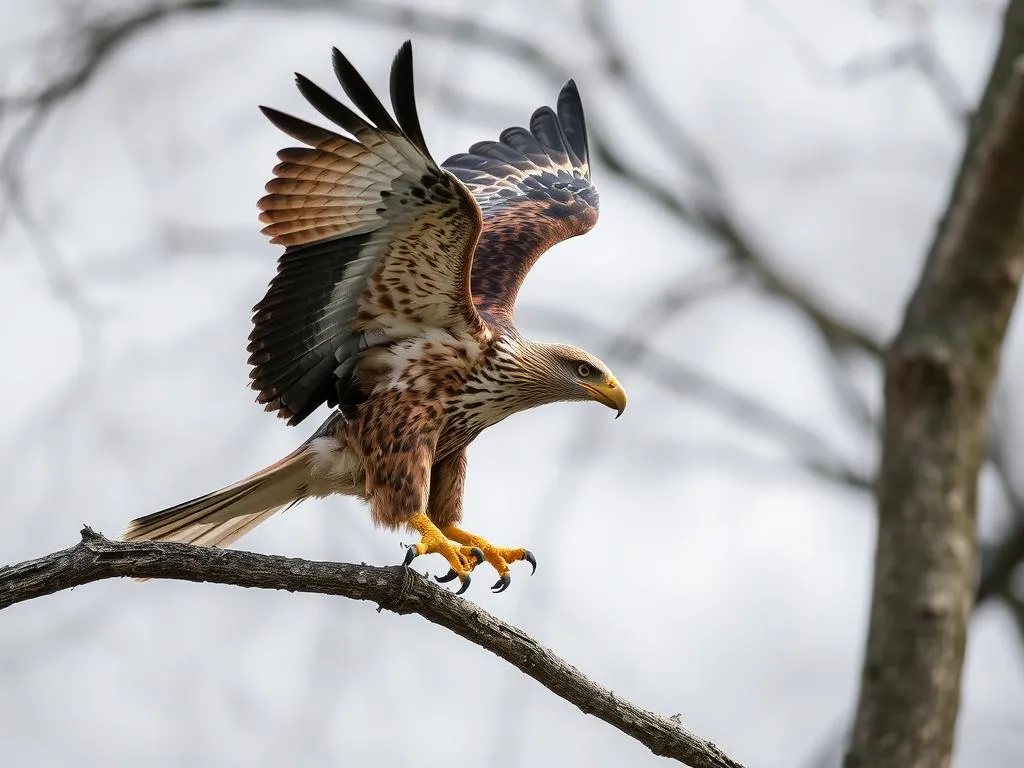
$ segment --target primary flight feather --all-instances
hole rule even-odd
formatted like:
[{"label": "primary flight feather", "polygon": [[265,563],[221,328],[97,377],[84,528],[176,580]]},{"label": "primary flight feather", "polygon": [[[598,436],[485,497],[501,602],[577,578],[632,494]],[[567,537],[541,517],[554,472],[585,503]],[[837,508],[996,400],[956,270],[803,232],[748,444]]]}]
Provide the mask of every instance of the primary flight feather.
[{"label": "primary flight feather", "polygon": [[533,342],[519,335],[512,316],[521,282],[540,255],[557,242],[590,231],[598,218],[598,195],[591,182],[585,117],[577,88],[571,80],[561,90],[555,108],[537,108],[527,128],[513,127],[438,165],[428,151],[415,106],[411,44],[406,41],[394,59],[390,81],[392,116],[350,62],[334,48],[333,69],[346,95],[362,116],[299,74],[295,80],[305,99],[347,136],[263,106],[272,124],[305,146],[283,149],[258,206],[264,233],[286,248],[264,298],[255,307],[249,345],[252,385],[266,409],[296,425],[324,403],[337,409],[295,453],[232,486],[130,522],[124,540],[169,540],[211,546],[226,546],[278,511],[305,498],[344,494],[367,499],[374,522],[392,528],[408,526],[422,537],[407,552],[406,563],[419,554],[441,553],[465,591],[473,568],[487,560],[500,575],[493,588],[499,592],[510,584],[510,562],[537,562],[527,549],[498,547],[460,527],[467,447],[482,430],[516,412],[558,401],[595,400],[621,413],[627,403],[624,391],[600,359],[573,346]]}]

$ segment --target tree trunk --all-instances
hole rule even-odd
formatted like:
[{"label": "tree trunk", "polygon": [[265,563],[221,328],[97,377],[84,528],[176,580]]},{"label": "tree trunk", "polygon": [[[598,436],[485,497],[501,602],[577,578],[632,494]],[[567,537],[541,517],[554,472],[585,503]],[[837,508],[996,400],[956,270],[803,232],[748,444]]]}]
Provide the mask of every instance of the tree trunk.
[{"label": "tree trunk", "polygon": [[[976,506],[978,477],[986,442],[989,402],[997,372],[1004,333],[1017,296],[1024,255],[1024,62],[1008,59],[1005,37],[949,206],[898,335],[887,356],[885,389],[886,407],[881,469],[878,482],[879,528],[871,618],[856,720],[846,768],[939,768],[950,765],[967,631],[977,580]],[[1012,2],[1007,10],[1007,33],[1019,51],[1024,19],[1024,2]]]}]

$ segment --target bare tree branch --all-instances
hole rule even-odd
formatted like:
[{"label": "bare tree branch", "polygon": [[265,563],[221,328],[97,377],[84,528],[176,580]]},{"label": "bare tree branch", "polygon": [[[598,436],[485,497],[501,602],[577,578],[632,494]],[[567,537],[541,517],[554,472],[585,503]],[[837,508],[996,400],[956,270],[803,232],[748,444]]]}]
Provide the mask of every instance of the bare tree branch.
[{"label": "bare tree branch", "polygon": [[1024,642],[1024,600],[1013,594],[1006,595],[1006,602],[1014,619],[1018,634],[1022,642]]},{"label": "bare tree branch", "polygon": [[857,716],[846,768],[949,766],[960,695],[960,680],[969,617],[974,604],[978,555],[976,520],[978,478],[986,447],[989,407],[1005,331],[1016,300],[1024,264],[1024,98],[1024,57],[1020,57],[1001,87],[999,97],[988,95],[990,123],[969,146],[962,172],[901,329],[887,356],[882,467],[878,483],[879,529],[871,619]]},{"label": "bare tree branch", "polygon": [[994,426],[994,434],[990,442],[989,458],[1012,514],[1011,526],[997,543],[987,545],[983,542],[980,548],[980,576],[975,600],[978,605],[991,598],[1005,598],[1011,594],[1011,581],[1018,565],[1024,561],[1024,498],[1016,487],[1010,469],[1005,436]]},{"label": "bare tree branch", "polygon": [[744,768],[715,746],[685,729],[674,718],[661,716],[640,708],[594,682],[520,630],[442,588],[408,568],[320,562],[166,542],[113,542],[86,527],[78,545],[34,560],[0,568],[0,609],[95,581],[120,577],[161,578],[330,595],[376,602],[380,608],[399,614],[415,613],[502,658],[584,712],[598,717],[649,748],[656,755],[671,758],[697,768]]},{"label": "bare tree branch", "polygon": [[178,13],[215,9],[223,3],[219,0],[186,0],[177,4],[155,4],[134,15],[109,18],[86,24],[76,38],[80,52],[75,65],[62,76],[53,80],[34,92],[0,96],[0,117],[5,112],[51,105],[79,91],[86,86],[106,62],[120,47],[139,33],[168,17]]},{"label": "bare tree branch", "polygon": [[975,600],[979,604],[991,598],[1007,594],[1012,577],[1020,563],[1024,562],[1024,521],[1020,521],[1001,541],[982,557],[981,574]]},{"label": "bare tree branch", "polygon": [[[580,315],[550,307],[537,306],[530,309],[534,319],[571,330],[574,337],[588,339],[591,346],[602,344],[608,347],[607,358],[631,366],[643,361],[643,374],[668,392],[706,403],[725,414],[738,423],[753,427],[790,449],[801,466],[813,474],[857,490],[866,490],[873,487],[873,479],[849,465],[826,440],[811,428],[798,423],[753,397],[736,390],[698,370],[662,354],[646,340],[637,336],[616,338],[612,332]],[[587,434],[575,447],[581,451],[583,442],[594,443],[593,435]]]},{"label": "bare tree branch", "polygon": [[906,3],[902,5],[909,22],[909,39],[883,49],[860,54],[841,64],[830,64],[813,40],[803,35],[787,17],[770,3],[759,1],[749,3],[751,9],[763,16],[783,34],[812,77],[819,83],[826,85],[858,85],[898,71],[916,71],[930,87],[938,101],[950,118],[959,123],[969,115],[968,104],[950,68],[939,54],[933,26],[934,4]]},{"label": "bare tree branch", "polygon": [[[964,193],[962,187],[967,183],[978,143],[991,128],[996,108],[1006,91],[1011,78],[1015,62],[1024,51],[1024,0],[1010,0],[1005,9],[1002,26],[1002,36],[993,63],[988,82],[976,109],[968,122],[969,128],[967,142],[950,200],[960,200]],[[949,218],[954,215],[953,206],[949,206],[940,225],[934,250],[944,231],[949,225]]]},{"label": "bare tree branch", "polygon": [[717,198],[721,197],[722,183],[700,144],[674,119],[666,105],[658,97],[655,91],[637,70],[627,48],[620,39],[607,0],[594,0],[580,6],[583,20],[600,50],[604,68],[610,78],[618,83],[632,110],[643,117],[642,121],[664,147],[680,169],[689,172],[705,187],[702,193]]}]

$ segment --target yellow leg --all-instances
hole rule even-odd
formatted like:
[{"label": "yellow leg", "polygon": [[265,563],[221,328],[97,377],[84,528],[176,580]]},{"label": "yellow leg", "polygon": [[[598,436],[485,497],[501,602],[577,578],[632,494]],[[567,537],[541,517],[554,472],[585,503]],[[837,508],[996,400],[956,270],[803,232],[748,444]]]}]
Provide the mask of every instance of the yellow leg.
[{"label": "yellow leg", "polygon": [[458,551],[467,556],[471,554],[474,549],[481,551],[484,559],[496,569],[499,575],[499,579],[492,587],[492,591],[500,592],[507,588],[511,580],[509,563],[524,560],[530,563],[534,573],[536,569],[536,560],[531,552],[523,548],[509,548],[497,547],[481,537],[470,533],[454,525],[450,525],[440,530],[448,538],[463,545]]},{"label": "yellow leg", "polygon": [[461,586],[456,595],[464,592],[470,585],[470,573],[477,562],[482,562],[484,555],[479,548],[474,552],[472,547],[456,547],[429,518],[425,513],[420,513],[409,519],[408,525],[420,534],[421,540],[417,544],[410,546],[407,552],[404,565],[408,566],[416,556],[433,553],[441,554],[448,562],[451,568],[450,576],[442,580],[448,581],[456,575],[460,578]]}]

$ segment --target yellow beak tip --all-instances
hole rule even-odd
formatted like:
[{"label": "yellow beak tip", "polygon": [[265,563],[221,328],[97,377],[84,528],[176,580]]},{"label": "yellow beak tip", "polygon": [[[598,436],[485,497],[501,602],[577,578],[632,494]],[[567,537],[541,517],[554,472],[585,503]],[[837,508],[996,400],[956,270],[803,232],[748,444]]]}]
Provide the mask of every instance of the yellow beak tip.
[{"label": "yellow beak tip", "polygon": [[624,390],[622,388],[614,377],[604,384],[596,386],[588,385],[584,385],[591,395],[594,400],[616,410],[616,419],[620,417],[626,408],[627,400]]}]

